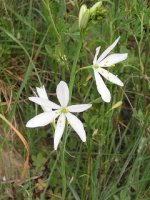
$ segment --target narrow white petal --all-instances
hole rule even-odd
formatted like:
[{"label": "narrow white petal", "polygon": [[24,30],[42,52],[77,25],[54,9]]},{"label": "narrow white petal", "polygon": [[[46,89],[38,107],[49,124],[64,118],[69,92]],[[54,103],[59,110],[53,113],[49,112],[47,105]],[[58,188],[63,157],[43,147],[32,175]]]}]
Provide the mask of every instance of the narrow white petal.
[{"label": "narrow white petal", "polygon": [[93,105],[91,104],[81,104],[79,105],[75,105],[69,106],[66,108],[70,111],[68,112],[82,112],[88,109]]},{"label": "narrow white petal", "polygon": [[71,126],[79,136],[82,141],[85,142],[86,142],[86,135],[82,122],[74,115],[70,113],[67,113],[66,115],[67,119]]},{"label": "narrow white petal", "polygon": [[60,81],[60,82],[57,87],[56,91],[57,97],[60,103],[63,107],[67,106],[67,105],[69,101],[69,89],[67,85],[64,81]]},{"label": "narrow white petal", "polygon": [[119,78],[108,71],[102,68],[97,69],[97,71],[104,77],[111,82],[120,86],[121,86],[125,85],[123,83]]},{"label": "narrow white petal", "polygon": [[54,136],[54,148],[56,151],[61,138],[64,131],[65,127],[66,118],[64,114],[61,114],[57,122],[57,123]]},{"label": "narrow white petal", "polygon": [[110,102],[111,98],[110,92],[109,91],[101,77],[99,73],[95,70],[94,69],[94,73],[96,82],[97,89],[103,100],[103,101],[108,102]]},{"label": "narrow white petal", "polygon": [[[48,99],[48,96],[45,89],[44,84],[43,86],[39,88],[40,87],[36,87],[36,92],[37,90],[38,97],[45,99],[49,100]],[[52,111],[52,108],[44,106],[41,106],[44,111],[44,112],[48,112]]]},{"label": "narrow white petal", "polygon": [[48,99],[48,98],[44,85],[41,87],[36,87],[36,92],[37,90],[38,97],[46,99]]},{"label": "narrow white petal", "polygon": [[57,111],[54,111],[50,112],[45,112],[38,115],[34,117],[27,122],[26,127],[32,128],[45,126],[52,122],[60,113],[57,112]]},{"label": "narrow white petal", "polygon": [[117,54],[113,54],[108,56],[100,62],[98,63],[97,63],[99,67],[109,67],[113,65],[118,63],[127,59],[128,55],[127,53],[122,54],[116,53]]},{"label": "narrow white petal", "polygon": [[117,44],[120,38],[119,36],[114,42],[114,43],[107,48],[101,55],[97,61],[97,63],[98,63],[104,59],[111,51]]},{"label": "narrow white petal", "polygon": [[43,98],[35,97],[29,97],[29,100],[37,104],[45,107],[46,108],[55,109],[59,109],[60,107],[60,106],[56,104],[49,100]]},{"label": "narrow white petal", "polygon": [[99,53],[100,49],[100,47],[97,47],[96,50],[95,56],[94,57],[93,64],[94,66],[97,62],[97,57]]}]

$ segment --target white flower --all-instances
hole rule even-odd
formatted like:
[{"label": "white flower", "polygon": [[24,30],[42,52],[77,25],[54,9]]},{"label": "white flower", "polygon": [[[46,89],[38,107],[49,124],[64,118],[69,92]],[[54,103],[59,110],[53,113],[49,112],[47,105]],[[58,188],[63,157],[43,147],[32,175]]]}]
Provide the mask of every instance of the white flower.
[{"label": "white flower", "polygon": [[[48,99],[48,98],[44,85],[43,86],[39,88],[40,87],[36,87],[36,90],[38,95],[35,95],[41,98],[49,100]],[[52,108],[48,107],[44,105],[45,106],[41,106],[45,113],[47,111],[52,111]]]},{"label": "white flower", "polygon": [[111,82],[120,86],[122,86],[124,85],[122,81],[119,78],[108,71],[102,68],[105,67],[110,67],[115,65],[115,64],[120,62],[126,59],[127,59],[128,54],[127,53],[121,54],[117,53],[109,55],[108,55],[113,48],[115,47],[118,42],[120,38],[121,37],[118,37],[113,44],[106,49],[100,56],[101,57],[97,58],[100,50],[100,47],[96,48],[96,51],[95,56],[93,62],[93,66],[94,74],[96,82],[97,89],[102,98],[105,102],[110,102],[111,98],[111,97],[110,93],[103,80],[101,76],[101,75],[105,78]]},{"label": "white flower", "polygon": [[67,84],[63,81],[61,81],[58,85],[56,91],[57,97],[60,103],[60,105],[58,105],[47,99],[49,98],[44,94],[46,94],[44,89],[43,88],[39,90],[40,89],[37,90],[39,97],[29,97],[29,100],[42,106],[43,108],[50,109],[50,111],[46,110],[46,111],[36,116],[27,122],[26,127],[34,128],[35,127],[41,127],[49,124],[50,123],[59,116],[56,127],[54,137],[54,149],[56,150],[57,148],[65,128],[66,119],[67,119],[69,123],[84,143],[86,140],[86,135],[82,122],[74,115],[71,113],[82,112],[88,109],[93,105],[89,104],[83,104],[77,105],[67,106],[69,101],[69,90]]}]

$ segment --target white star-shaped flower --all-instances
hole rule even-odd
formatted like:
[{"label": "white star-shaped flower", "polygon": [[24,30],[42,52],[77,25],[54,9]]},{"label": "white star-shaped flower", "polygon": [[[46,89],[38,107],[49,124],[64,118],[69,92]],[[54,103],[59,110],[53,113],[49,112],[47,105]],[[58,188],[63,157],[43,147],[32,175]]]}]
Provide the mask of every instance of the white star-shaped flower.
[{"label": "white star-shaped flower", "polygon": [[121,37],[118,37],[113,44],[106,49],[100,56],[98,59],[99,50],[100,52],[100,47],[97,47],[96,50],[95,56],[93,62],[93,66],[94,74],[96,82],[97,89],[102,98],[105,102],[110,102],[111,98],[111,97],[110,93],[103,80],[101,76],[102,76],[111,82],[120,86],[122,86],[124,85],[122,81],[116,76],[111,73],[103,68],[104,67],[110,67],[115,65],[115,64],[125,60],[126,59],[127,59],[128,54],[126,53],[122,53],[124,54],[117,53],[109,55],[108,55],[113,48],[115,47],[118,42],[120,38]]},{"label": "white star-shaped flower", "polygon": [[38,88],[37,91],[39,97],[29,97],[29,100],[37,104],[42,106],[44,112],[36,116],[27,122],[26,127],[34,128],[35,127],[41,127],[49,124],[50,123],[59,116],[56,127],[54,137],[54,149],[56,150],[57,148],[65,128],[66,119],[67,119],[69,123],[75,131],[79,136],[82,141],[85,142],[86,140],[86,135],[82,122],[74,115],[71,113],[82,112],[88,109],[93,105],[89,104],[84,104],[67,106],[69,101],[69,90],[67,84],[63,81],[61,81],[58,85],[56,91],[57,97],[60,103],[60,105],[58,105],[49,100],[45,91],[45,88]]}]

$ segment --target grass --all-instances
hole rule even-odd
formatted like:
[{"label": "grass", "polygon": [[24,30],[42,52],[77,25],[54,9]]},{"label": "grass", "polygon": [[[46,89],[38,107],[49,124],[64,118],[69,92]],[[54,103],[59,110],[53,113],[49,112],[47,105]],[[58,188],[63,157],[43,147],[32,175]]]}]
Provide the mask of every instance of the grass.
[{"label": "grass", "polygon": [[[1,57],[0,68],[0,115],[6,118],[15,129],[0,118],[0,199],[38,199],[42,200],[46,199],[85,200],[150,200],[150,194],[150,133],[150,107],[149,102],[150,76],[149,61],[150,53],[150,5],[148,0],[120,0],[104,1],[103,5],[107,12],[105,18],[88,25],[86,32],[81,40],[78,28],[78,15],[81,2],[74,0],[51,1],[45,0],[38,1],[32,0],[13,1],[1,0],[0,5],[0,53]],[[29,129],[25,127],[26,122],[41,111],[40,107],[28,101],[28,97],[32,95],[35,87],[44,84],[51,100],[56,100],[55,89],[60,80],[65,80],[70,85],[71,103],[93,102],[92,108],[79,116],[84,123],[87,136],[86,144],[82,143],[73,130],[68,128],[57,151],[53,151],[53,127],[49,126],[42,128]],[[102,51],[110,45],[120,34],[120,41],[114,52],[129,52],[127,61],[117,64],[111,71],[119,77],[126,84],[123,88],[107,82],[108,87],[112,95],[111,103],[107,104],[102,101],[98,94],[91,69],[78,71],[79,68],[91,65],[96,47],[101,46]],[[22,143],[22,140],[17,138],[15,130],[19,131],[26,140],[30,149],[30,157],[29,166],[25,178],[21,183],[16,182],[20,177],[26,157],[26,150]],[[82,1],[89,7],[97,1]],[[119,101],[123,102],[117,109],[112,107]]]}]

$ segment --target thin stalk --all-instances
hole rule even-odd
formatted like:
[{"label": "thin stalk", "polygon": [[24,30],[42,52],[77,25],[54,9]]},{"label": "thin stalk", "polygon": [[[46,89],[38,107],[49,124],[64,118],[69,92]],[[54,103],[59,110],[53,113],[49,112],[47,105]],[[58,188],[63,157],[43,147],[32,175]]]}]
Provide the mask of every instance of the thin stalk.
[{"label": "thin stalk", "polygon": [[76,72],[76,74],[81,71],[86,69],[90,69],[94,66],[92,65],[84,67],[78,69]]},{"label": "thin stalk", "polygon": [[[68,135],[69,134],[68,127],[66,127],[65,132],[65,136],[62,148],[61,162],[62,176],[62,183],[63,187],[62,196],[62,200],[65,200],[66,198],[67,186],[66,173],[66,169],[65,171],[66,167],[65,155],[66,147],[66,143]],[[75,56],[74,57],[73,66],[71,72],[69,86],[69,92],[70,96],[69,99],[69,103],[71,103],[71,99],[72,95],[73,87],[75,79],[77,63],[79,56],[82,45],[83,39],[82,35],[80,35],[80,39],[79,39],[77,47]]]},{"label": "thin stalk", "polygon": [[138,54],[139,58],[141,71],[141,75],[143,75],[144,69],[144,68],[141,57],[141,48],[137,39],[135,35],[134,36],[137,46],[138,50]]},{"label": "thin stalk", "polygon": [[53,19],[50,7],[49,8],[50,19],[53,26],[53,28],[56,34],[58,39],[59,39],[60,42],[61,39],[60,34],[58,32]]},{"label": "thin stalk", "polygon": [[46,2],[43,0],[42,1],[45,6],[45,8],[47,8],[49,15],[49,19],[52,25],[53,29],[54,30],[57,37],[60,43],[61,40],[61,37],[55,25],[55,22],[54,22],[51,10],[49,3],[50,2],[46,0]]},{"label": "thin stalk", "polygon": [[41,196],[41,200],[45,200],[45,195],[47,190],[49,186],[50,180],[54,171],[56,167],[56,165],[58,162],[60,156],[59,152],[57,155],[57,159],[56,159],[54,164],[49,175],[49,176],[47,180],[47,184]]},{"label": "thin stalk", "polygon": [[62,184],[63,188],[62,193],[62,200],[65,200],[66,198],[67,185],[66,172],[66,163],[65,158],[66,144],[67,139],[68,135],[68,131],[67,133],[68,127],[66,127],[64,137],[64,141],[62,147],[61,163],[62,178]]},{"label": "thin stalk", "polygon": [[[147,99],[146,98],[147,94],[146,79],[145,78],[147,75],[148,62],[150,55],[150,43],[149,39],[148,39],[146,52],[144,66],[144,71],[143,84],[144,98],[144,104],[143,109],[144,107],[144,113],[146,114]],[[148,34],[149,36],[149,31]]]},{"label": "thin stalk", "polygon": [[69,90],[70,96],[69,103],[71,103],[71,99],[72,95],[73,87],[75,79],[76,71],[77,63],[79,56],[80,51],[82,46],[83,38],[82,36],[81,36],[78,43],[75,56],[74,57],[73,66],[71,72],[70,80],[69,85]]}]

